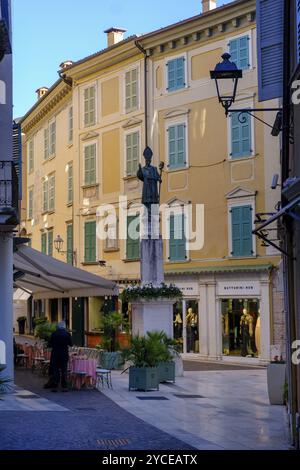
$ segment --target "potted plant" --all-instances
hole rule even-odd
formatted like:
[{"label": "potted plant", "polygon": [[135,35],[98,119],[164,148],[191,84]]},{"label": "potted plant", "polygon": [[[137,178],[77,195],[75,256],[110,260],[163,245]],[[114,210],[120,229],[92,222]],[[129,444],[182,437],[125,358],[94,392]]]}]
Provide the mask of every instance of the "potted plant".
[{"label": "potted plant", "polygon": [[129,390],[134,389],[146,391],[153,389],[159,389],[159,378],[158,365],[165,356],[166,346],[161,340],[161,333],[157,332],[150,333],[148,332],[146,336],[136,336],[132,338],[131,346],[127,353],[127,357],[131,362],[132,364],[129,368]]},{"label": "potted plant", "polygon": [[153,341],[161,343],[164,347],[161,350],[160,355],[160,359],[157,366],[158,367],[159,383],[170,381],[174,383],[175,381],[175,362],[171,359],[173,359],[173,353],[176,342],[171,338],[167,337],[167,335],[162,331],[160,332],[148,332],[148,337],[152,339]]},{"label": "potted plant", "polygon": [[269,400],[271,405],[284,405],[285,399],[286,370],[286,364],[281,355],[280,357],[276,355],[267,367],[267,378],[268,392]]},{"label": "potted plant", "polygon": [[24,335],[25,331],[25,326],[27,319],[27,317],[25,316],[21,316],[17,318],[19,333],[20,335]]},{"label": "potted plant", "polygon": [[47,322],[40,323],[35,327],[34,334],[35,337],[45,341],[48,345],[51,335],[56,329],[57,328],[57,324],[46,321]]},{"label": "potted plant", "polygon": [[107,369],[118,368],[122,365],[122,354],[118,351],[119,347],[119,344],[117,336],[118,335],[118,331],[123,321],[122,316],[119,312],[114,311],[103,315],[102,320],[103,333],[101,343],[97,347],[98,349],[102,349],[104,350],[101,355],[101,363],[102,367]]}]

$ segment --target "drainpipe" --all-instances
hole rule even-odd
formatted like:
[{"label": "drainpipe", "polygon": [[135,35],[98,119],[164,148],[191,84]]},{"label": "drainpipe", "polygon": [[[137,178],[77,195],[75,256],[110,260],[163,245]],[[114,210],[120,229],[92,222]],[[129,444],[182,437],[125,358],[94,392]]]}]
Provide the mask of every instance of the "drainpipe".
[{"label": "drainpipe", "polygon": [[144,97],[145,117],[145,149],[148,145],[148,80],[147,61],[148,57],[146,51],[139,42],[140,41],[135,41],[136,46],[144,56],[144,82],[145,80],[144,87]]}]

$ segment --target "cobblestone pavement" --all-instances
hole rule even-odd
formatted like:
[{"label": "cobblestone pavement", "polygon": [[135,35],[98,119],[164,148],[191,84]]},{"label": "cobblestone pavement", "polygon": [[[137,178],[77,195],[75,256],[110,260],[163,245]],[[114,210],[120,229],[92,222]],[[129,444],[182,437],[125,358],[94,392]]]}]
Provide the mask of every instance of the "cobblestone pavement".
[{"label": "cobblestone pavement", "polygon": [[[45,379],[31,373],[31,371],[17,370],[15,380],[19,388],[32,392],[38,396],[29,400],[40,402],[40,397],[45,401],[50,401],[49,411],[41,411],[32,404],[32,411],[0,411],[0,450],[117,450],[192,450],[190,446],[134,416],[120,407],[100,392],[91,390],[65,393],[53,393],[42,388]],[[54,404],[61,406],[61,411],[52,411]]]}]

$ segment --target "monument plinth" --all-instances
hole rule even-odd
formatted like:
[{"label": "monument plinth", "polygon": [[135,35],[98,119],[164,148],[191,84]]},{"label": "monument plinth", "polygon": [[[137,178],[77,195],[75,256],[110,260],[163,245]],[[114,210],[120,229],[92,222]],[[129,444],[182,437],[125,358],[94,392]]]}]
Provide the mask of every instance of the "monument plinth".
[{"label": "monument plinth", "polygon": [[[159,223],[159,211],[160,193],[159,189],[162,182],[161,176],[162,174],[163,164],[160,165],[160,175],[156,167],[152,166],[151,163],[153,152],[148,146],[144,151],[145,163],[145,167],[139,166],[137,176],[143,183],[142,202],[144,209],[142,220],[141,251],[141,280],[142,286],[150,284],[158,288],[164,283],[163,252],[163,241],[160,234]],[[173,305],[177,299],[163,298],[159,298],[147,299],[141,298],[132,301],[132,331],[133,335],[144,335],[149,331],[164,331],[168,337],[173,337]]]}]

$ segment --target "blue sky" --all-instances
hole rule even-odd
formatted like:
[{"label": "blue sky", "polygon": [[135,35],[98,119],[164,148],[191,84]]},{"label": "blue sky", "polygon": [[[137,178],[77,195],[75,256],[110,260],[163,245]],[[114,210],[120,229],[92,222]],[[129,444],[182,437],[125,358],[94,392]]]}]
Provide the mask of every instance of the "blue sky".
[{"label": "blue sky", "polygon": [[[106,44],[106,38],[103,31],[112,26],[122,27],[128,29],[126,35],[149,32],[167,25],[200,13],[201,9],[201,0],[130,0],[12,0],[13,8],[14,74],[14,117],[19,117],[26,113],[36,100],[35,90],[42,86],[51,86],[58,78],[57,71],[61,62],[68,59],[75,61],[104,48]],[[229,2],[229,0],[218,0],[218,7]]]}]

